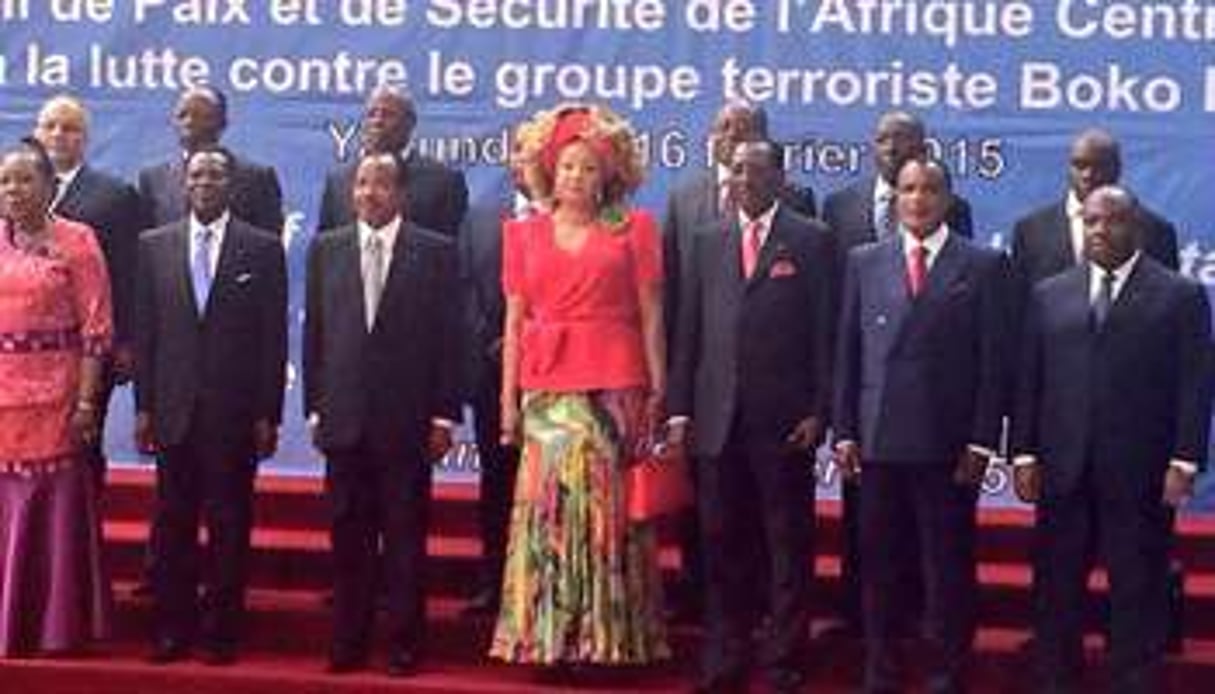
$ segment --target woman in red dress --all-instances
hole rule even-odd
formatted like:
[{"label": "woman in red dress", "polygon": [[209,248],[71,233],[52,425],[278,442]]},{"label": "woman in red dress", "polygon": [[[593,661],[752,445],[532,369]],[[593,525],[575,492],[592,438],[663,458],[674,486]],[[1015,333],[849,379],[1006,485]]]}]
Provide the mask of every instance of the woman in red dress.
[{"label": "woman in red dress", "polygon": [[98,437],[97,397],[101,362],[111,340],[110,294],[104,259],[89,227],[52,216],[49,210],[55,187],[54,169],[40,145],[28,139],[0,153],[0,657],[71,653],[106,632],[110,596],[100,563],[100,541],[92,477],[80,449]]},{"label": "woman in red dress", "polygon": [[653,528],[627,519],[623,470],[636,459],[661,420],[665,383],[664,335],[661,305],[661,249],[656,224],[649,213],[627,207],[627,198],[642,181],[641,156],[627,122],[600,106],[567,105],[539,114],[518,131],[528,187],[548,211],[505,223],[503,234],[503,286],[507,303],[503,347],[502,436],[521,447],[500,611],[489,655],[505,661],[545,665],[646,663],[670,657],[663,620],[660,579]]}]

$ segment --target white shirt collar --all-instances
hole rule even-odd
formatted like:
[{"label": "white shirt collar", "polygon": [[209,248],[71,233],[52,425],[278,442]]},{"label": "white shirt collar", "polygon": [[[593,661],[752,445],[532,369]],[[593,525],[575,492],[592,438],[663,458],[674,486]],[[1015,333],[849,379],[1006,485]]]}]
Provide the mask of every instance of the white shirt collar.
[{"label": "white shirt collar", "polygon": [[1065,212],[1068,218],[1072,219],[1082,214],[1083,208],[1083,204],[1077,196],[1074,190],[1069,188],[1065,201]]},{"label": "white shirt collar", "polygon": [[895,188],[883,178],[880,175],[875,177],[875,182],[873,192],[873,201],[875,206],[880,202],[888,201],[892,203],[895,192]]},{"label": "white shirt collar", "polygon": [[189,216],[189,226],[191,239],[195,239],[203,229],[210,229],[214,234],[215,245],[218,246],[230,221],[230,211],[226,210],[214,220],[208,224],[203,224],[192,211]]},{"label": "white shirt collar", "polygon": [[772,230],[772,220],[776,218],[776,212],[780,207],[780,201],[774,201],[771,207],[765,210],[754,219],[748,218],[747,214],[739,207],[739,226],[744,229],[754,221],[759,223],[759,241],[763,242],[763,239],[768,238],[768,232]]},{"label": "white shirt collar", "polygon": [[209,252],[209,260],[212,276],[216,272],[220,252],[230,219],[230,212],[226,210],[209,224],[204,225],[192,211],[189,216],[189,257],[194,258],[200,235],[204,229],[209,229],[212,233],[212,237]]},{"label": "white shirt collar", "polygon": [[928,250],[927,264],[931,267],[947,242],[950,232],[947,224],[941,223],[938,228],[922,240],[915,237],[904,228],[900,227],[900,234],[902,241],[904,256],[910,256],[911,252],[916,246],[922,245]]},{"label": "white shirt collar", "polygon": [[378,233],[384,244],[386,258],[390,257],[396,241],[402,222],[402,216],[398,215],[381,227],[376,228],[361,220],[357,220],[357,225],[360,248],[365,248],[372,233]]},{"label": "white shirt collar", "polygon": [[59,204],[67,190],[71,185],[78,174],[83,167],[83,161],[74,167],[64,172],[56,171],[56,187],[54,196],[51,206],[52,210],[56,208]]},{"label": "white shirt collar", "polygon": [[[1112,292],[1112,297],[1116,299],[1128,279],[1140,257],[1141,252],[1136,250],[1130,257],[1120,265],[1112,270],[1114,277]],[[1090,299],[1095,299],[1100,291],[1104,275],[1108,272],[1105,268],[1090,262]]]}]

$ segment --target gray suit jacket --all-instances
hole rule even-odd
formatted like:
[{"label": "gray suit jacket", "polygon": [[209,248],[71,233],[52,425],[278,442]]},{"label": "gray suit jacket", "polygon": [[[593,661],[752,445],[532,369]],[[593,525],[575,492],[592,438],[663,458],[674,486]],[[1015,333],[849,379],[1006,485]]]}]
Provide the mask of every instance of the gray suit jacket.
[{"label": "gray suit jacket", "polygon": [[136,366],[135,393],[137,410],[151,413],[158,444],[173,445],[185,439],[196,407],[205,406],[210,413],[223,412],[226,435],[237,439],[251,435],[252,422],[258,419],[280,422],[286,363],[286,276],[284,254],[279,240],[233,217],[226,231],[205,312],[201,316],[195,302],[189,263],[189,227],[186,219],[147,232],[140,238],[135,310]]}]

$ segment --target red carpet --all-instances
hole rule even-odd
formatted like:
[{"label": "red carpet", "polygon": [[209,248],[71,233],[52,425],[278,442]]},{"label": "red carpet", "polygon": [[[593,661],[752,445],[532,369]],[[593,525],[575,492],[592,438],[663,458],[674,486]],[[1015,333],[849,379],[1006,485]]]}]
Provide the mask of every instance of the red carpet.
[{"label": "red carpet", "polygon": [[[695,629],[675,629],[676,660],[667,665],[641,670],[588,670],[575,672],[558,681],[526,669],[489,663],[483,659],[491,622],[461,619],[457,612],[473,581],[478,545],[475,536],[475,486],[437,485],[430,543],[430,634],[427,657],[417,677],[394,681],[380,674],[377,661],[366,673],[336,678],[322,673],[330,624],[322,597],[328,586],[327,510],[318,479],[264,478],[259,481],[247,640],[239,664],[228,668],[210,668],[196,663],[159,667],[143,663],[151,617],[149,605],[130,599],[129,590],[138,575],[152,496],[151,475],[141,471],[113,472],[105,504],[107,552],[119,602],[115,637],[80,659],[0,662],[0,694],[33,692],[223,694],[250,692],[494,692],[671,692],[687,690],[693,682],[699,636]],[[1022,510],[986,510],[981,515],[980,569],[982,626],[977,645],[975,692],[1016,692],[1028,669],[1016,648],[1027,635],[1030,515]],[[1169,671],[1176,692],[1209,691],[1201,683],[1215,675],[1215,520],[1186,520],[1178,553],[1187,566],[1187,646],[1183,654],[1170,660]],[[810,664],[811,692],[854,692],[859,678],[859,652],[855,643],[815,640]],[[815,568],[821,578],[816,600],[822,614],[838,596],[838,503],[822,502],[817,509],[821,553]],[[668,543],[662,562],[672,568],[678,565],[678,552]],[[1096,639],[1090,650],[1094,660],[1100,656]],[[1096,576],[1094,586],[1103,591],[1104,581]]]}]

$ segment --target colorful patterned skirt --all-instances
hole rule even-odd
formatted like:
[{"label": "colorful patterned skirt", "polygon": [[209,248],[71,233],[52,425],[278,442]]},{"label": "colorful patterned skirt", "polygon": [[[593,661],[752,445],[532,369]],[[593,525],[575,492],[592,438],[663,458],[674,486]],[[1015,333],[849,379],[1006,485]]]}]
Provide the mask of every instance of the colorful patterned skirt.
[{"label": "colorful patterned skirt", "polygon": [[500,611],[489,656],[509,662],[539,664],[582,663],[605,664],[641,664],[669,658],[654,528],[627,520],[623,471],[636,447],[644,415],[645,393],[633,389],[584,393],[528,393],[523,400],[523,443],[511,518]]}]

